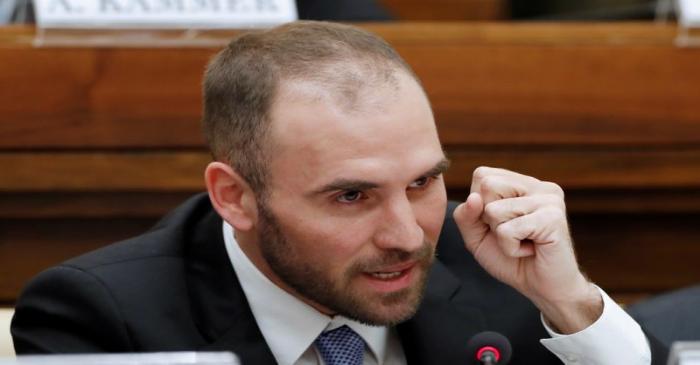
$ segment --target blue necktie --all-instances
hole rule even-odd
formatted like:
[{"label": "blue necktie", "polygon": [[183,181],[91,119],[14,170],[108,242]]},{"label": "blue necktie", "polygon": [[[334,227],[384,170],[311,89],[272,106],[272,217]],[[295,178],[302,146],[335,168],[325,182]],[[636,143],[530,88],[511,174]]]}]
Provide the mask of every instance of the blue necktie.
[{"label": "blue necktie", "polygon": [[362,338],[348,326],[344,325],[333,330],[324,332],[316,339],[315,343],[322,357],[327,365],[361,365],[363,361],[364,350],[365,344]]}]

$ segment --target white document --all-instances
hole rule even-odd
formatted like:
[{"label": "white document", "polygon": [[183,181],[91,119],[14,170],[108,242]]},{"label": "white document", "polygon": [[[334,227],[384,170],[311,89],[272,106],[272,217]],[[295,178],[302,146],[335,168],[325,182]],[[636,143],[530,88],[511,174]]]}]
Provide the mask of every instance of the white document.
[{"label": "white document", "polygon": [[135,353],[113,354],[69,354],[47,355],[31,355],[19,356],[15,359],[0,359],[0,365],[241,365],[238,359],[233,353],[227,352],[163,352],[159,353]]},{"label": "white document", "polygon": [[298,19],[295,0],[35,0],[35,8],[38,28],[88,28],[107,29],[130,28],[195,29],[238,28],[263,27],[273,26]]},{"label": "white document", "polygon": [[669,359],[667,365],[700,365],[700,342],[684,342],[674,342],[671,348]]},{"label": "white document", "polygon": [[677,0],[678,12],[678,16],[679,20],[683,26],[688,27],[700,27],[700,0]]}]

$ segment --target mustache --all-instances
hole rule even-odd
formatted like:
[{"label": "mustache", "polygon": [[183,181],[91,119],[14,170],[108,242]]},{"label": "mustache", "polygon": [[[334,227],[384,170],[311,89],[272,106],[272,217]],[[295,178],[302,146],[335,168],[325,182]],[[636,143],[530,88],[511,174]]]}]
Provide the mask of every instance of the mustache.
[{"label": "mustache", "polygon": [[432,261],[435,255],[435,249],[431,244],[426,241],[424,241],[420,248],[413,251],[407,251],[399,249],[393,249],[384,251],[380,254],[374,257],[368,258],[355,263],[350,268],[351,272],[368,272],[377,271],[382,268],[403,263],[410,261],[414,261],[423,266],[428,266]]}]

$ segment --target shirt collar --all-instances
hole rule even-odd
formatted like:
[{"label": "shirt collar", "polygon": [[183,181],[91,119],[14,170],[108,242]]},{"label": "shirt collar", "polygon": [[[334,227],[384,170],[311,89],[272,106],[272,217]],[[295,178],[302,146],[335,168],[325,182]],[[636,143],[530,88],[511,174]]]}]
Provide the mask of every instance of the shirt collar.
[{"label": "shirt collar", "polygon": [[377,360],[377,364],[382,364],[385,357],[387,344],[389,339],[389,329],[384,326],[371,326],[340,316],[330,317],[322,313],[280,288],[268,279],[249,259],[242,250],[235,239],[233,229],[228,223],[223,222],[223,234],[227,253],[244,292],[256,321],[272,353],[280,364],[294,364],[322,332],[346,325],[352,329],[361,336]]}]

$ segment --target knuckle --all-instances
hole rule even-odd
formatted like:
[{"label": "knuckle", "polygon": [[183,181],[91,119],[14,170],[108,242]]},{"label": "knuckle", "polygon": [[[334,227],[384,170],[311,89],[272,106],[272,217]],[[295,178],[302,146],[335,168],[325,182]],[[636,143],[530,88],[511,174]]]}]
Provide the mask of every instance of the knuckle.
[{"label": "knuckle", "polygon": [[566,207],[565,203],[562,197],[559,195],[552,193],[548,194],[544,194],[543,198],[546,206],[551,206],[565,211]]},{"label": "knuckle", "polygon": [[532,233],[538,230],[539,227],[538,227],[537,223],[532,221],[533,220],[528,220],[524,221],[525,220],[518,222],[519,227],[518,228],[520,232],[523,232]]},{"label": "knuckle", "polygon": [[541,214],[546,221],[550,222],[565,221],[566,219],[566,214],[562,209],[552,206],[541,209]]},{"label": "knuckle", "polygon": [[500,206],[495,202],[494,202],[487,204],[484,208],[484,212],[485,216],[489,219],[492,219],[498,217],[500,212]]},{"label": "knuckle", "polygon": [[[503,201],[508,205],[507,207],[508,211],[512,214],[510,214],[513,218],[518,217],[524,216],[528,214],[528,207],[523,205],[524,204],[518,204],[516,203],[516,199],[507,199]],[[528,199],[529,201],[529,198],[525,198],[523,199]]]},{"label": "knuckle", "polygon": [[542,182],[542,183],[546,190],[547,191],[554,195],[558,196],[559,198],[563,199],[565,194],[563,189],[557,184],[553,182],[547,181]]},{"label": "knuckle", "polygon": [[496,227],[495,232],[498,237],[502,238],[506,238],[511,236],[513,231],[513,228],[511,222],[507,222],[501,224]]},{"label": "knuckle", "polygon": [[473,180],[480,181],[490,175],[489,172],[489,168],[485,166],[479,166],[474,170],[473,175]]},{"label": "knuckle", "polygon": [[486,176],[482,178],[481,179],[481,188],[484,192],[493,190],[494,184],[494,177],[492,176]]},{"label": "knuckle", "polygon": [[494,216],[496,212],[496,208],[493,203],[488,203],[490,204],[485,205],[484,210],[484,214],[487,216]]},{"label": "knuckle", "polygon": [[502,188],[503,184],[503,180],[501,177],[493,175],[489,175],[482,178],[481,182],[481,186],[482,192],[486,193],[490,192],[493,193],[497,193]]}]

